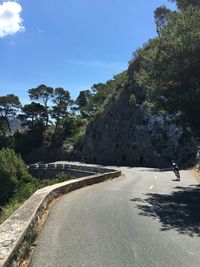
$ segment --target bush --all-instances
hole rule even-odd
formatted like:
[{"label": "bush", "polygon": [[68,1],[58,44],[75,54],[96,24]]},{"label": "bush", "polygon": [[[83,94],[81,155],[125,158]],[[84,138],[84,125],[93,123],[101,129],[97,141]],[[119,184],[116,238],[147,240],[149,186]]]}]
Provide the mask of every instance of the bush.
[{"label": "bush", "polygon": [[25,164],[19,155],[15,154],[14,150],[8,149],[2,149],[0,152],[0,224],[13,213],[16,209],[20,207],[24,201],[30,197],[35,191],[43,187],[68,180],[72,179],[74,178],[69,175],[62,172],[57,174],[56,178],[52,180],[39,180],[33,177],[29,174]]},{"label": "bush", "polygon": [[13,149],[15,146],[15,141],[13,136],[12,135],[8,135],[6,136],[2,135],[1,129],[0,131],[0,149],[7,148]]},{"label": "bush", "polygon": [[136,98],[134,94],[131,94],[130,99],[129,101],[133,109],[137,108],[136,107]]},{"label": "bush", "polygon": [[154,115],[162,115],[166,114],[166,112],[163,108],[163,107],[159,105],[156,101],[149,100],[145,100],[147,101],[144,101],[142,106],[150,113]]},{"label": "bush", "polygon": [[96,121],[96,119],[100,117],[100,116],[104,114],[105,110],[103,106],[100,106],[96,112],[94,113],[92,119],[91,117],[91,121]]},{"label": "bush", "polygon": [[68,174],[63,172],[59,172],[56,176],[56,180],[58,180],[58,182],[62,182],[73,179],[73,177],[72,177]]},{"label": "bush", "polygon": [[72,145],[75,150],[76,148],[83,138],[84,136],[84,132],[83,131],[81,132],[80,130],[80,132],[76,134],[72,137],[68,139],[70,144]]},{"label": "bush", "polygon": [[35,179],[29,174],[24,162],[23,161],[19,155],[15,154],[15,151],[11,149],[4,149],[0,150],[0,199],[0,203],[2,203],[9,199],[10,197],[18,188],[27,183],[34,183]]},{"label": "bush", "polygon": [[33,178],[33,181],[31,182],[25,183],[18,186],[16,188],[14,191],[13,199],[15,199],[19,202],[21,203],[25,200],[27,199],[36,191],[41,187],[42,187],[42,184],[40,184],[39,180],[37,180]]}]

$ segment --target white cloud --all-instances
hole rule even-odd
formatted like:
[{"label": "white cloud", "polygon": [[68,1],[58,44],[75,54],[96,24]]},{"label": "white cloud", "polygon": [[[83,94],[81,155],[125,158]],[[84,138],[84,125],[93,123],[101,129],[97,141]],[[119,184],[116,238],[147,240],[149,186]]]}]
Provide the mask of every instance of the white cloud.
[{"label": "white cloud", "polygon": [[12,35],[20,31],[24,31],[25,29],[26,28],[22,25],[23,21],[23,20],[20,15],[22,9],[21,5],[15,2],[9,1],[1,3],[0,6],[0,38],[1,38],[7,35]]}]

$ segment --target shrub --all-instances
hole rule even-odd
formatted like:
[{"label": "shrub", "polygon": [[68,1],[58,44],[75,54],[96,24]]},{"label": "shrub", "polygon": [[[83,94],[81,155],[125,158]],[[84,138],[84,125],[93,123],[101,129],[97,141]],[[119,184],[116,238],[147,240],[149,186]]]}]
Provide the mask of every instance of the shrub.
[{"label": "shrub", "polygon": [[134,94],[131,94],[130,99],[129,101],[133,109],[137,108],[136,107],[136,98]]},{"label": "shrub", "polygon": [[56,176],[56,180],[57,178],[58,182],[63,182],[71,179],[74,177],[72,177],[68,174],[63,172],[59,172]]},{"label": "shrub", "polygon": [[40,188],[68,180],[73,179],[71,176],[63,172],[57,174],[56,178],[52,180],[39,180],[33,177],[29,174],[25,164],[19,155],[15,154],[14,150],[8,149],[2,149],[0,152],[0,224],[13,213],[16,209],[20,207],[23,202],[31,196],[34,192]]},{"label": "shrub", "polygon": [[80,132],[82,131],[79,132],[72,137],[68,139],[70,143],[73,147],[75,150],[76,148],[83,138],[84,136],[84,131]]},{"label": "shrub", "polygon": [[14,150],[10,149],[4,149],[0,150],[0,203],[1,203],[9,199],[13,192],[17,190],[17,188],[18,188],[27,183],[34,183],[35,179],[29,174],[24,162],[23,161],[19,155],[15,154]]},{"label": "shrub", "polygon": [[163,108],[163,107],[159,105],[156,101],[148,100],[144,101],[144,102],[142,106],[150,113],[154,115],[162,115],[166,114],[166,112]]},{"label": "shrub", "polygon": [[94,113],[92,118],[91,121],[96,121],[96,119],[100,117],[100,116],[104,114],[105,110],[103,106],[100,106],[96,112]]}]

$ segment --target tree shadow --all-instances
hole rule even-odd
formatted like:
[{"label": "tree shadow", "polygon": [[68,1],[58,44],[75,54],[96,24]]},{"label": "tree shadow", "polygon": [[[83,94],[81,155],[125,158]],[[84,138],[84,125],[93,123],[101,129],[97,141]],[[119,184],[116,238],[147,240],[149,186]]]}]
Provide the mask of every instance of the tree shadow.
[{"label": "tree shadow", "polygon": [[192,185],[188,187],[175,187],[176,191],[175,191],[170,194],[165,194],[151,193],[145,194],[146,198],[139,198],[131,199],[131,201],[140,202],[137,206],[137,208],[142,211],[139,214],[139,215],[151,217],[160,221],[161,225],[161,230],[166,231],[171,229],[175,229],[177,231],[181,234],[185,234],[191,236],[195,235],[200,236],[200,185]]}]

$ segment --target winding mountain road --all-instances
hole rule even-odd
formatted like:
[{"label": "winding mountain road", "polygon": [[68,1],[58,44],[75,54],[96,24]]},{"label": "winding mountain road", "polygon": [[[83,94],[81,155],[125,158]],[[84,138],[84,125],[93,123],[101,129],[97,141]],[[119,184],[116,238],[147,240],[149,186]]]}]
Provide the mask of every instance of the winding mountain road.
[{"label": "winding mountain road", "polygon": [[181,171],[181,182],[172,182],[173,173],[166,171],[161,172],[157,170],[145,168],[135,168],[121,167],[122,177],[75,191],[62,197],[58,203],[54,206],[44,227],[38,238],[36,249],[33,255],[31,265],[33,267],[111,267],[200,267],[200,187],[197,181],[189,171]]}]

